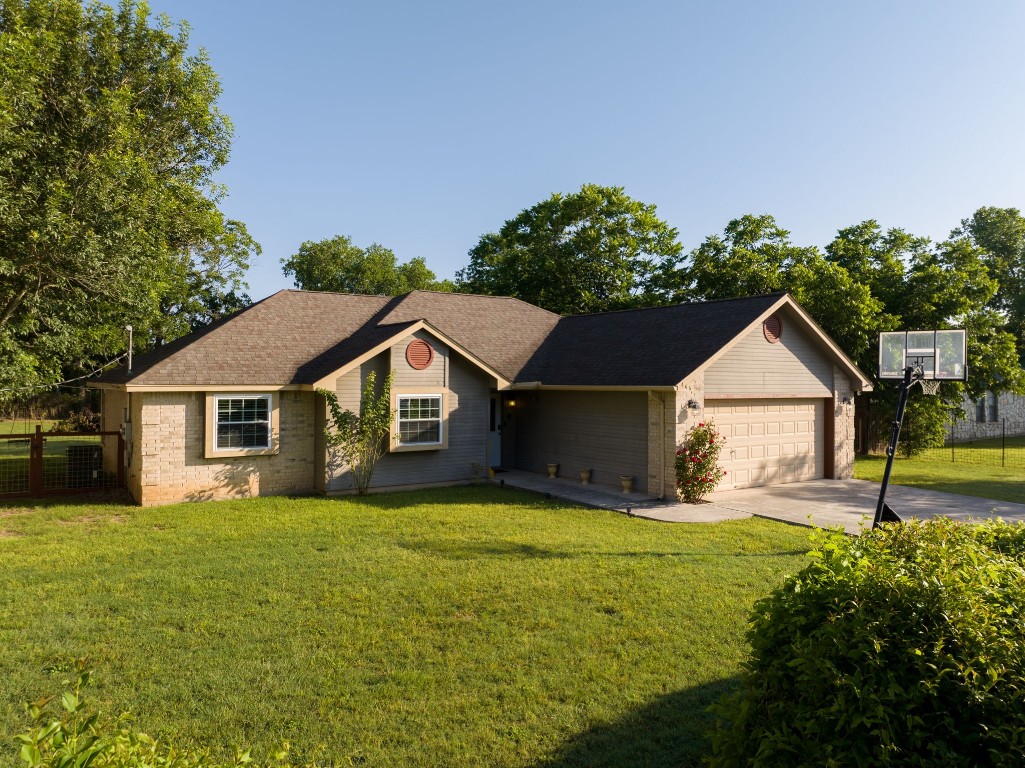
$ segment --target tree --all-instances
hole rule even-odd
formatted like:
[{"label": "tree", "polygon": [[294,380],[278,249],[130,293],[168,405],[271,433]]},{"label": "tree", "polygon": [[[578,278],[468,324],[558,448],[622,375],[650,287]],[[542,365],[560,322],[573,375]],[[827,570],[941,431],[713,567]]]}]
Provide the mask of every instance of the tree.
[{"label": "tree", "polygon": [[558,313],[587,313],[662,302],[663,296],[659,278],[663,271],[676,263],[682,252],[677,230],[656,217],[656,208],[629,198],[623,188],[585,184],[577,193],[565,195],[557,193],[507,221],[498,232],[485,234],[469,253],[471,263],[456,275],[461,290],[491,295],[510,295]]},{"label": "tree", "polygon": [[[939,398],[914,398],[909,402],[906,427],[902,434],[903,450],[913,452],[940,439],[951,409],[960,408],[964,392],[975,398],[987,389],[1020,391],[1025,381],[1016,359],[1014,338],[1003,329],[1001,315],[991,307],[999,288],[987,269],[985,252],[964,235],[936,244],[898,229],[884,230],[873,220],[840,230],[823,254],[817,248],[794,245],[771,216],[745,216],[729,222],[722,236],[710,236],[693,251],[677,274],[675,294],[701,299],[722,299],[783,290],[790,291],[854,362],[871,376],[877,373],[878,332],[887,330],[962,327],[969,329],[969,380],[966,386],[945,383]],[[892,416],[897,386],[880,381],[871,397],[875,431],[884,432]]]},{"label": "tree", "polygon": [[448,281],[439,282],[422,257],[416,257],[404,264],[398,264],[395,254],[389,249],[376,243],[364,248],[354,245],[348,236],[339,235],[319,242],[307,241],[302,244],[298,252],[282,262],[284,274],[293,278],[296,287],[307,290],[394,296],[413,290],[449,290],[451,285]]},{"label": "tree", "polygon": [[244,301],[242,275],[257,247],[241,223],[227,220],[217,206],[226,191],[212,179],[228,158],[233,126],[217,107],[221,87],[204,51],[188,55],[188,26],[183,23],[175,30],[165,16],[152,23],[146,2],[124,0],[116,11],[97,2],[84,7],[76,0],[0,0],[0,362],[0,384],[20,386],[53,380],[70,367],[90,365],[125,348],[123,325],[131,323],[142,343],[172,338],[206,317]]},{"label": "tree", "polygon": [[386,438],[390,430],[393,413],[391,409],[391,391],[393,375],[389,372],[379,394],[376,387],[376,374],[372,371],[367,374],[361,393],[359,414],[341,408],[335,393],[325,389],[317,389],[318,393],[326,399],[330,414],[329,423],[324,432],[328,447],[344,465],[349,467],[353,477],[353,484],[358,495],[365,495],[368,491],[376,464],[387,451]]},{"label": "tree", "polygon": [[1004,316],[1007,330],[1015,337],[1021,361],[1025,366],[1025,217],[1015,208],[982,207],[975,212],[972,217],[962,220],[961,226],[952,233],[952,237],[967,239],[983,252],[983,262],[990,274],[997,282],[999,287],[990,305]]}]

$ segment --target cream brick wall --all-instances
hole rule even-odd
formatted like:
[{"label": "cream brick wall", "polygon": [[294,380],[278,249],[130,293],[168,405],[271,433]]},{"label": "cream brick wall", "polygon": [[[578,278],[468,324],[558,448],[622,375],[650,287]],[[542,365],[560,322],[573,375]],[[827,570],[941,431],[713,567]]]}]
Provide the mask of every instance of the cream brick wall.
[{"label": "cream brick wall", "polygon": [[[834,422],[834,444],[832,448],[834,455],[834,479],[850,479],[853,475],[855,448],[854,390],[851,382],[841,369],[834,367],[833,374],[833,390],[832,407]],[[824,449],[831,450],[828,444]],[[849,400],[845,405],[844,399]]]},{"label": "cream brick wall", "polygon": [[[675,392],[649,392],[648,426],[649,438],[648,445],[649,455],[648,494],[669,499],[676,499],[675,468],[675,454],[678,446],[684,443],[690,430],[701,422],[704,414],[705,382],[703,374],[699,374],[682,383]],[[691,408],[686,404],[692,400],[697,402],[698,408]]]},{"label": "cream brick wall", "polygon": [[279,393],[279,451],[276,455],[208,459],[204,457],[205,393],[199,392],[132,394],[133,437],[130,453],[129,486],[138,503],[149,505],[189,501],[240,498],[261,495],[311,492],[315,490],[315,395],[310,392],[283,391]]}]

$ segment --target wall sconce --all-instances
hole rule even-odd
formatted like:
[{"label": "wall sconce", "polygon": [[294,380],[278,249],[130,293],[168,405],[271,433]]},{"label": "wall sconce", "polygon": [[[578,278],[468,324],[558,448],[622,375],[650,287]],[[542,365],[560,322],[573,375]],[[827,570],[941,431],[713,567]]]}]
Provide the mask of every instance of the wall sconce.
[{"label": "wall sconce", "polygon": [[696,410],[701,407],[699,403],[694,399],[689,399],[686,404],[688,408],[692,410]]},{"label": "wall sconce", "polygon": [[506,404],[510,407],[515,407],[516,405],[516,400],[514,399],[510,399],[506,401]]},{"label": "wall sconce", "polygon": [[849,396],[844,396],[840,402],[844,405],[850,405],[852,402],[852,398]]}]

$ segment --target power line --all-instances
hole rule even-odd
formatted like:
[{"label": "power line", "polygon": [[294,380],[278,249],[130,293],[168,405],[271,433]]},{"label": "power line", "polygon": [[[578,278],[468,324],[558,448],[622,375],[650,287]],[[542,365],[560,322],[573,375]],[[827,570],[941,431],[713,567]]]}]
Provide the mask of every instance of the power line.
[{"label": "power line", "polygon": [[20,387],[0,389],[0,392],[24,392],[36,390],[53,388],[63,386],[95,376],[116,363],[117,363],[129,356],[129,352],[125,352],[104,364],[90,373],[84,375],[59,382],[47,384],[32,385],[24,387]]}]

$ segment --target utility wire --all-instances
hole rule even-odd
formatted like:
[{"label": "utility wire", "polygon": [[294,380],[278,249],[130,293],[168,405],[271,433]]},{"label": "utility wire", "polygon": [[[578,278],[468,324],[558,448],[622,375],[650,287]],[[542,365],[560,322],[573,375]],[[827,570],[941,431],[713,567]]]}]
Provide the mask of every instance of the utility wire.
[{"label": "utility wire", "polygon": [[127,357],[129,353],[125,352],[104,364],[90,373],[84,375],[59,382],[47,384],[32,385],[24,387],[20,387],[0,389],[0,392],[23,392],[58,387],[93,377],[113,365],[119,362]]}]

